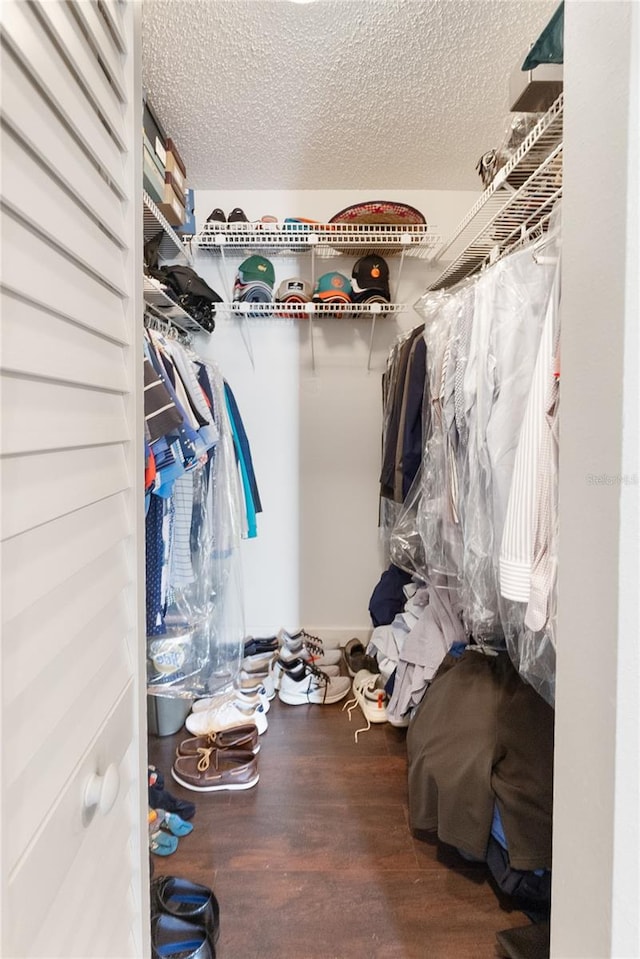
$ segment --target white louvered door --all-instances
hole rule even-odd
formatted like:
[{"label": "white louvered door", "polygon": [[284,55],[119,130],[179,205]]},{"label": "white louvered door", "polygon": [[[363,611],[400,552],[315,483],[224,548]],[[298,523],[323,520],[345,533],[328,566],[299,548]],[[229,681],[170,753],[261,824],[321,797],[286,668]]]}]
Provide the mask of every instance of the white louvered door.
[{"label": "white louvered door", "polygon": [[2,955],[8,957],[122,957],[147,955],[146,737],[144,727],[142,438],[140,329],[141,279],[141,96],[138,47],[139,5],[118,0],[1,0],[2,250],[0,351],[2,643],[1,647]]}]

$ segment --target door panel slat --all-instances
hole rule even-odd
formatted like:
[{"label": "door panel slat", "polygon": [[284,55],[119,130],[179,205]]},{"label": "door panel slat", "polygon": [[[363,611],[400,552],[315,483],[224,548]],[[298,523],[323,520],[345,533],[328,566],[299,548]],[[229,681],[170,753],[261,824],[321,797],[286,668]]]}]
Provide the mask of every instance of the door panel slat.
[{"label": "door panel slat", "polygon": [[32,85],[11,55],[7,53],[3,76],[3,117],[19,134],[35,153],[40,153],[46,143],[46,163],[64,183],[68,190],[89,205],[94,215],[122,246],[120,239],[124,232],[123,212],[112,190],[75,140],[51,110],[47,103],[40,98],[36,99]]},{"label": "door panel slat", "polygon": [[79,630],[83,629],[97,613],[113,602],[128,585],[130,576],[124,543],[120,541],[81,568],[51,591],[44,591],[43,595],[26,609],[5,623],[2,633],[2,653],[7,675],[11,675],[11,689],[5,693],[5,706],[10,705],[14,698],[21,695],[32,678],[34,662],[38,662],[42,670],[46,671]]},{"label": "door panel slat", "polygon": [[58,451],[26,457],[13,457],[3,462],[2,470],[2,496],[12,490],[12,511],[3,521],[2,537],[6,539],[56,519],[127,489],[129,482],[126,460],[121,445]]},{"label": "door panel slat", "polygon": [[77,388],[71,385],[16,378],[5,374],[0,381],[4,403],[10,402],[17,412],[10,422],[2,424],[2,455],[95,445],[99,443],[107,444],[128,440],[128,428],[122,396]]},{"label": "door panel slat", "polygon": [[42,596],[50,593],[85,565],[128,536],[129,526],[125,497],[119,494],[4,542],[2,549],[3,563],[3,617],[9,621]]},{"label": "door panel slat", "polygon": [[11,134],[3,136],[3,165],[2,194],[3,202],[15,211],[20,210],[33,229],[46,237],[64,237],[65,249],[99,279],[111,286],[115,291],[122,294],[126,292],[123,285],[123,253],[72,198],[56,186],[55,182]]},{"label": "door panel slat", "polygon": [[90,39],[94,54],[100,58],[108,70],[110,82],[114,88],[120,102],[125,103],[127,98],[120,54],[116,47],[115,41],[112,33],[108,30],[104,20],[99,14],[95,5],[84,2],[74,2],[72,6],[72,13],[80,19]]},{"label": "door panel slat", "polygon": [[[47,241],[26,228],[24,224],[7,214],[4,219],[2,233],[3,287],[19,296],[24,296],[48,310],[56,312],[91,330],[101,333],[120,343],[129,342],[129,336],[125,327],[124,300],[89,274],[80,269]],[[33,284],[33,262],[38,262],[38,285]]]},{"label": "door panel slat", "polygon": [[110,129],[112,136],[120,150],[125,151],[122,109],[115,92],[85,41],[67,5],[59,0],[49,0],[36,8],[38,15],[42,17],[66,56],[80,76],[86,93],[99,116],[103,117]]},{"label": "door panel slat", "polygon": [[12,51],[47,97],[51,98],[66,123],[74,132],[98,168],[102,167],[121,200],[127,196],[122,155],[95,112],[87,108],[87,101],[60,56],[44,33],[31,6],[21,0],[3,0],[2,25],[3,34]]},{"label": "door panel slat", "polygon": [[[112,391],[126,392],[127,386],[127,375],[121,346],[47,312],[4,293],[0,297],[0,309],[2,313],[2,370],[47,379],[55,372],[55,379],[74,384]],[[56,356],[55,368],[51,363]]]}]

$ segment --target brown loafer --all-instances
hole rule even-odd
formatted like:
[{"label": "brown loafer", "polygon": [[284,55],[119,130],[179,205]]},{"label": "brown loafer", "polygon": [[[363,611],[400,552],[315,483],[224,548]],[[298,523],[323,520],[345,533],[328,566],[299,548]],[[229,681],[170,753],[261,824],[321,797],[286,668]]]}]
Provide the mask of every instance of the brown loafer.
[{"label": "brown loafer", "polygon": [[171,771],[173,779],[185,788],[196,791],[209,792],[227,790],[246,790],[256,785],[259,779],[257,759],[250,750],[219,749],[214,746],[204,748],[199,747],[195,756],[177,757]]},{"label": "brown loafer", "polygon": [[198,749],[214,746],[220,749],[242,749],[250,750],[255,755],[260,750],[258,728],[251,723],[214,732],[201,736],[190,738],[183,741],[177,746],[176,757],[199,756]]}]

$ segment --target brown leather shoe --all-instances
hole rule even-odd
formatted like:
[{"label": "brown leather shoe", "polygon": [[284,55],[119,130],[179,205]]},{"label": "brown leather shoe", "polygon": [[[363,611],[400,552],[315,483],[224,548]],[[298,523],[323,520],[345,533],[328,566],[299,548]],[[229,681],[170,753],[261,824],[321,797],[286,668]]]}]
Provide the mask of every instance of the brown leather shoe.
[{"label": "brown leather shoe", "polygon": [[250,750],[255,755],[260,749],[258,732],[255,724],[246,724],[214,732],[207,735],[190,738],[183,741],[177,746],[176,757],[193,756],[199,756],[198,749],[214,746],[220,749],[242,749]]},{"label": "brown leather shoe", "polygon": [[256,758],[250,750],[219,749],[214,746],[199,747],[195,756],[178,757],[175,761],[171,773],[175,781],[190,790],[205,792],[227,790],[246,790],[257,784],[259,777]]}]

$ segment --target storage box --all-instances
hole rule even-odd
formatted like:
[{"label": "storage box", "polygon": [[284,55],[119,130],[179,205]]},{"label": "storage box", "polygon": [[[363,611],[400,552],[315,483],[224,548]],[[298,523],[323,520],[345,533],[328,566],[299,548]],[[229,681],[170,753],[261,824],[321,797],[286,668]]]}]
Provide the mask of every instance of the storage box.
[{"label": "storage box", "polygon": [[163,186],[164,192],[163,200],[159,203],[159,207],[169,223],[173,226],[179,226],[183,224],[186,216],[186,213],[184,204],[174,190],[171,184],[165,182]]},{"label": "storage box", "polygon": [[187,188],[186,168],[182,160],[173,140],[169,137],[166,142],[166,170],[172,174],[177,188],[177,192],[184,194]]},{"label": "storage box", "polygon": [[168,185],[172,187],[174,192],[179,199],[182,205],[186,205],[186,198],[185,191],[181,189],[172,173],[167,170],[165,173],[164,178],[165,185]]},{"label": "storage box", "polygon": [[153,150],[161,160],[164,167],[166,164],[166,134],[157,117],[149,101],[145,99],[143,113],[143,128],[151,144]]},{"label": "storage box", "polygon": [[563,90],[563,66],[559,64],[540,64],[534,69],[525,72],[520,69],[514,70],[510,78],[509,89],[510,111],[515,112],[546,112]]},{"label": "storage box", "polygon": [[144,188],[151,197],[157,203],[161,203],[164,199],[165,190],[164,175],[161,173],[153,154],[149,151],[145,145],[143,149],[143,182]]}]

